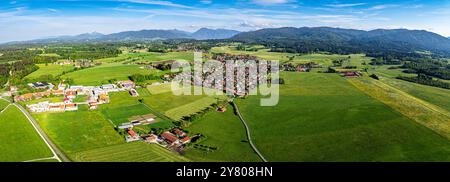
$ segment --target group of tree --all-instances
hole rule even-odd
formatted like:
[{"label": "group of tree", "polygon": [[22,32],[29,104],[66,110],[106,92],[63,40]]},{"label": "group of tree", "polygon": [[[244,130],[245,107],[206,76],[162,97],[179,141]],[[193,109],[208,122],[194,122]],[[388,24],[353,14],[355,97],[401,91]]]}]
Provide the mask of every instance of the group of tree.
[{"label": "group of tree", "polygon": [[433,77],[420,73],[415,77],[399,76],[396,78],[407,81],[421,84],[426,85],[443,88],[448,89],[450,89],[450,83],[444,82],[439,80],[433,79]]}]

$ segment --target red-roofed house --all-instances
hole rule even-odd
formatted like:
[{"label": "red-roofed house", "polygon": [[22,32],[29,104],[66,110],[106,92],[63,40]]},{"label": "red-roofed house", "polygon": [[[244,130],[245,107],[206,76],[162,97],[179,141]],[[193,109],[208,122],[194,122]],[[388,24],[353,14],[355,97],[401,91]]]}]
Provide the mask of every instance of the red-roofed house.
[{"label": "red-roofed house", "polygon": [[177,128],[176,128],[172,130],[174,131],[173,132],[180,137],[183,137],[187,135],[184,133],[184,132]]},{"label": "red-roofed house", "polygon": [[161,135],[161,137],[163,137],[166,141],[170,143],[170,144],[173,143],[179,142],[179,139],[173,134],[167,131],[165,133],[164,131]]},{"label": "red-roofed house", "polygon": [[135,137],[138,135],[131,129],[130,130],[129,128],[128,133],[131,137]]},{"label": "red-roofed house", "polygon": [[182,139],[181,138],[181,143],[184,144],[189,143],[191,139],[189,138],[191,137],[186,137]]}]

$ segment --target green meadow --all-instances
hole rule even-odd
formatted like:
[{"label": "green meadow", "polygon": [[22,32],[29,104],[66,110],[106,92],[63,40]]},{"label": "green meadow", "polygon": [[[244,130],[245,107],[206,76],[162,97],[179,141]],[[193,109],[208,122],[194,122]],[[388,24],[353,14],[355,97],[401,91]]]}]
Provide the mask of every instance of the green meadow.
[{"label": "green meadow", "polygon": [[10,103],[2,99],[0,99],[0,111],[1,111],[7,107]]},{"label": "green meadow", "polygon": [[102,115],[100,111],[88,111],[86,106],[80,106],[80,110],[75,112],[49,113],[45,113],[33,114],[33,116],[38,122],[41,127],[55,143],[61,149],[72,159],[77,152],[123,143],[125,142],[122,136],[117,133],[107,119]]},{"label": "green meadow", "polygon": [[187,153],[187,157],[197,161],[225,161],[229,162],[233,161],[238,162],[251,161],[256,162],[261,160],[252,149],[247,140],[244,127],[238,117],[234,114],[231,106],[228,106],[226,112],[210,111],[199,119],[194,121],[190,126],[186,128],[191,134],[195,134],[199,133],[205,136],[205,138],[195,144],[216,148],[216,150],[206,150],[199,146],[195,146],[191,144]]},{"label": "green meadow", "polygon": [[25,78],[32,79],[37,79],[41,76],[46,75],[51,75],[56,76],[62,74],[65,72],[73,70],[75,68],[71,65],[66,65],[48,64],[49,65],[42,64],[38,64],[36,65],[40,68],[38,70],[33,72],[25,77]]},{"label": "green meadow", "polygon": [[135,74],[163,74],[162,71],[146,69],[138,65],[129,65],[117,63],[109,63],[111,64],[106,64],[73,72],[63,75],[63,78],[71,78],[74,80],[74,84],[83,85],[99,85],[106,82],[111,79],[122,80],[129,80],[128,76]]},{"label": "green meadow", "polygon": [[193,60],[193,52],[185,52],[181,51],[183,52],[169,52],[165,53],[149,52],[129,53],[125,53],[118,56],[117,57],[107,58],[95,60],[97,62],[107,63],[118,62],[153,62],[157,61],[174,60],[186,60],[190,61]]},{"label": "green meadow", "polygon": [[189,160],[180,155],[163,148],[155,144],[149,144],[142,142],[132,142],[134,143],[129,143],[114,145],[106,147],[90,150],[78,153],[74,157],[76,161],[87,162],[185,162],[189,161]]},{"label": "green meadow", "polygon": [[1,150],[0,155],[0,161],[9,162],[18,162],[25,161],[42,158],[52,157],[53,155],[51,151],[39,135],[35,130],[32,125],[19,109],[12,105],[10,105],[7,109],[0,113],[0,125],[2,126],[0,129],[0,138],[1,142],[0,146]]},{"label": "green meadow", "polygon": [[204,97],[193,102],[168,110],[164,113],[165,115],[174,120],[181,120],[184,116],[188,116],[209,107],[214,103],[215,103],[219,100],[218,99],[214,97]]},{"label": "green meadow", "polygon": [[[117,126],[123,123],[128,122],[128,118],[139,115],[151,114],[155,114],[156,117],[159,114],[154,112],[138,101],[139,98],[132,97],[128,92],[117,92],[115,93],[110,93],[110,103],[101,105],[98,109],[107,119]],[[173,126],[173,123],[169,120],[164,118],[158,117],[158,122],[156,123],[144,126],[138,126],[134,128],[141,129],[144,131],[148,131],[152,128],[168,128]]]},{"label": "green meadow", "polygon": [[336,74],[296,73],[282,73],[281,75],[287,83],[280,86],[280,97],[278,105],[271,107],[263,107],[259,105],[260,96],[251,96],[246,99],[237,101],[242,114],[250,126],[256,146],[269,161],[449,161],[450,143],[447,139],[408,118],[379,101],[367,95],[351,85],[343,78]]},{"label": "green meadow", "polygon": [[429,86],[414,83],[401,80],[398,79],[382,78],[382,82],[401,90],[415,97],[423,100],[440,107],[450,112],[450,91],[447,89],[440,88]]},{"label": "green meadow", "polygon": [[175,60],[184,60],[191,61],[194,59],[194,55],[193,52],[186,52],[182,51],[184,52],[174,52],[162,53],[152,52],[144,53],[140,53],[141,56],[139,60],[137,61],[148,61],[152,62],[156,61]]}]

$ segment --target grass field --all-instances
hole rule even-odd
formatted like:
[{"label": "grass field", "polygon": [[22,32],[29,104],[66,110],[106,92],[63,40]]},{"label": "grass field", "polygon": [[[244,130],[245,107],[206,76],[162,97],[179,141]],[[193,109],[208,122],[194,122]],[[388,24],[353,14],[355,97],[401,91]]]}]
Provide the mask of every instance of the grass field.
[{"label": "grass field", "polygon": [[163,71],[145,69],[140,67],[139,65],[128,65],[117,63],[106,64],[102,65],[73,72],[63,75],[63,78],[73,78],[74,84],[83,85],[99,85],[106,82],[111,79],[124,80],[128,80],[128,76],[135,74],[163,74]]},{"label": "grass field", "polygon": [[382,82],[401,90],[413,96],[440,107],[450,112],[450,92],[448,89],[444,89],[430,86],[423,85],[405,81],[397,79],[383,78],[381,80]]},{"label": "grass field", "polygon": [[204,150],[194,148],[192,144],[186,154],[187,157],[197,161],[241,161],[239,162],[248,161],[260,161],[259,157],[255,153],[251,148],[247,140],[245,130],[243,125],[237,116],[234,114],[231,106],[230,105],[224,113],[213,111],[209,112],[199,119],[195,121],[186,129],[192,134],[201,133],[207,137],[197,144],[199,144],[211,147],[216,147],[217,150],[208,152]]},{"label": "grass field", "polygon": [[43,75],[51,75],[56,76],[61,74],[65,71],[70,71],[74,69],[75,68],[71,65],[66,65],[48,64],[49,65],[42,64],[38,64],[36,65],[40,68],[38,70],[33,72],[25,77],[25,78],[32,79],[36,79]]},{"label": "grass field", "polygon": [[170,92],[172,91],[171,88],[171,84],[169,83],[163,83],[165,84],[155,85],[151,85],[147,86],[147,90],[152,94],[158,94]]},{"label": "grass field", "polygon": [[171,109],[193,102],[202,98],[207,97],[203,95],[193,96],[195,95],[183,95],[177,96],[172,94],[174,93],[170,92],[166,92],[166,93],[150,95],[150,96],[143,97],[144,101],[144,103],[161,112],[165,112]]},{"label": "grass field", "polygon": [[367,78],[365,79],[357,79],[349,80],[351,84],[352,84],[356,87],[372,97],[377,99],[399,112],[417,122],[435,131],[445,137],[450,139],[450,112],[435,105],[412,96],[405,92],[394,87],[388,85],[380,81],[372,79]]},{"label": "grass field", "polygon": [[[114,125],[119,125],[126,122],[130,122],[127,119],[133,116],[148,114],[154,114],[158,117],[157,113],[152,112],[151,110],[137,100],[140,98],[131,97],[128,92],[117,92],[110,94],[110,104],[105,104],[100,106],[99,109],[106,118],[112,121]],[[146,131],[150,130],[152,128],[168,128],[173,126],[173,123],[169,120],[162,118],[158,118],[158,123],[156,123],[144,126],[137,126],[136,129]]]},{"label": "grass field", "polygon": [[196,95],[174,95],[170,89],[170,84],[164,84],[156,86],[151,86],[147,88],[152,95],[142,97],[144,103],[174,120],[180,120],[183,116],[187,116],[193,114],[202,110],[208,107],[219,100],[225,99],[225,96],[218,96]]},{"label": "grass field", "polygon": [[117,133],[107,119],[102,115],[100,111],[88,111],[84,106],[80,106],[80,110],[75,112],[53,113],[47,113],[33,114],[33,116],[39,123],[42,128],[47,134],[72,160],[74,155],[77,152],[123,143],[125,142],[122,136]]},{"label": "grass field", "polygon": [[276,107],[259,107],[259,97],[255,96],[237,102],[244,117],[250,126],[256,146],[269,161],[449,161],[450,143],[447,139],[408,118],[381,102],[372,98],[351,85],[343,78],[335,74],[297,73],[283,73],[282,76],[287,84],[280,86],[280,101]]},{"label": "grass field", "polygon": [[31,160],[41,158],[52,157],[53,155],[49,148],[35,130],[31,124],[25,116],[21,113],[19,109],[11,105],[4,111],[0,114],[0,125],[3,127],[0,127],[0,144],[1,148],[0,157],[0,161],[6,162],[7,161],[13,162],[14,161],[18,162],[23,161]]},{"label": "grass field", "polygon": [[6,101],[2,99],[0,99],[0,112],[9,105],[9,102]]},{"label": "grass field", "polygon": [[149,52],[147,53],[141,53],[140,52],[141,56],[139,61],[145,61],[152,62],[156,61],[173,60],[184,60],[191,61],[194,59],[194,55],[193,52],[175,52],[161,53],[153,52]]},{"label": "grass field", "polygon": [[76,161],[89,162],[93,161],[100,162],[185,162],[189,160],[175,153],[169,151],[155,144],[149,144],[142,142],[132,142],[134,143],[129,143],[110,146],[82,152],[76,154],[75,159]]},{"label": "grass field", "polygon": [[211,106],[212,104],[217,102],[217,99],[213,97],[203,97],[203,98],[196,100],[193,102],[177,107],[174,108],[167,111],[163,113],[170,118],[176,120],[181,120],[183,116],[187,116],[193,114]]},{"label": "grass field", "polygon": [[146,52],[141,52],[139,53],[125,53],[118,56],[117,57],[107,58],[95,60],[97,62],[107,63],[118,62],[136,62],[134,61],[143,62],[152,62],[156,61],[173,60],[189,60],[187,61],[193,60],[193,53],[191,52],[170,52],[166,53]]},{"label": "grass field", "polygon": [[151,113],[150,110],[143,105],[141,104],[134,104],[136,105],[124,106],[122,107],[102,109],[103,114],[108,118],[112,120],[115,125],[119,125],[123,123],[128,122],[128,118],[133,117],[131,116],[143,115]]},{"label": "grass field", "polygon": [[398,76],[415,76],[418,74],[403,73],[402,71],[406,69],[388,69],[389,67],[398,66],[402,66],[400,65],[383,65],[381,66],[371,66],[369,70],[369,73],[374,73],[378,75],[383,77],[394,78]]}]

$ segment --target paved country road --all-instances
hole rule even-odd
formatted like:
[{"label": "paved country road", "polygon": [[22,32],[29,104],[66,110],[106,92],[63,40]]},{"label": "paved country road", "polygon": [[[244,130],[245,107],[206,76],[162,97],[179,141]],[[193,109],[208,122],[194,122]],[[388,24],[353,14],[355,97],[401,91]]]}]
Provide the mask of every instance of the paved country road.
[{"label": "paved country road", "polygon": [[59,149],[50,139],[40,127],[36,120],[29,114],[27,110],[22,107],[21,105],[14,103],[12,104],[17,107],[28,119],[32,124],[41,137],[42,137],[47,145],[49,145],[50,148],[53,153],[57,155],[55,156],[58,161],[66,162],[70,162],[70,159],[62,152]]},{"label": "paved country road", "polygon": [[246,130],[247,137],[252,148],[257,154],[264,162],[268,162],[267,161],[259,151],[253,143],[251,137],[250,133],[250,129],[242,116],[238,108],[237,104],[236,104],[233,102],[235,101],[231,102],[236,111],[236,112],[238,115],[240,119],[244,125]]}]

